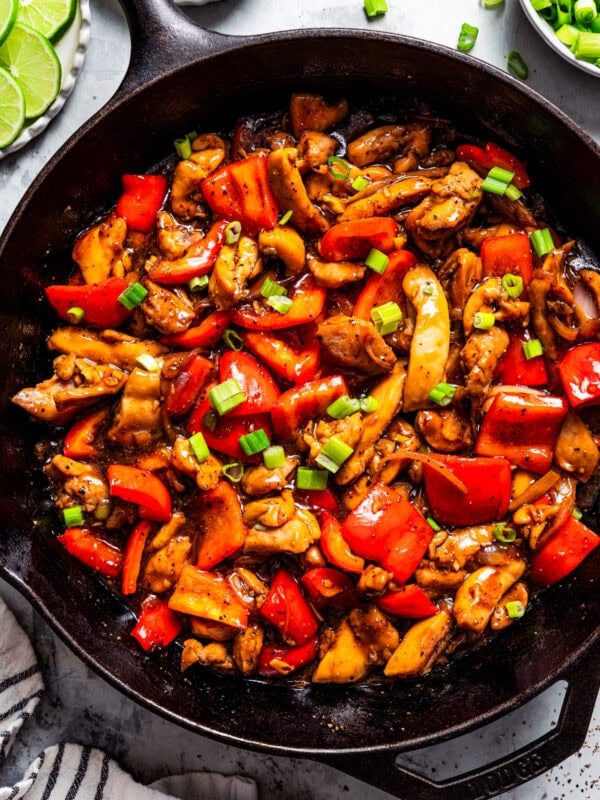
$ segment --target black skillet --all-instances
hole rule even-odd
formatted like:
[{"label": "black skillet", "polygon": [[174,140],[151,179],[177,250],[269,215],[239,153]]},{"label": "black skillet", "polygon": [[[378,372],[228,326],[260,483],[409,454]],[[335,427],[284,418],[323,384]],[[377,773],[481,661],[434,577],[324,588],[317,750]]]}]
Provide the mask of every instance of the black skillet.
[{"label": "black skillet", "polygon": [[[174,722],[234,745],[324,762],[398,796],[459,800],[491,797],[545,771],[578,749],[584,741],[600,681],[598,640],[599,598],[595,583],[600,558],[592,555],[570,579],[547,591],[518,625],[479,649],[424,678],[403,683],[339,687],[311,687],[225,679],[206,673],[184,678],[179,674],[177,651],[146,657],[128,635],[133,620],[129,608],[96,578],[63,553],[50,534],[56,525],[45,484],[31,454],[42,430],[8,402],[13,392],[50,374],[44,335],[52,323],[40,299],[40,286],[67,274],[73,236],[116,200],[121,173],[147,170],[172,150],[172,140],[186,130],[223,127],[244,111],[284,106],[290,91],[302,88],[339,93],[356,100],[366,96],[396,95],[400,104],[426,103],[464,132],[503,142],[526,159],[535,182],[567,229],[600,254],[600,148],[557,109],[508,75],[473,59],[429,43],[372,31],[316,30],[237,38],[199,30],[167,0],[123,0],[132,35],[132,64],[117,95],[70,139],[38,176],[9,223],[0,242],[0,295],[2,392],[0,490],[0,573],[26,596],[79,656],[130,697]],[[514,709],[561,678],[569,685],[558,725],[539,741],[471,774],[436,784],[396,766],[396,754],[462,734]]]}]

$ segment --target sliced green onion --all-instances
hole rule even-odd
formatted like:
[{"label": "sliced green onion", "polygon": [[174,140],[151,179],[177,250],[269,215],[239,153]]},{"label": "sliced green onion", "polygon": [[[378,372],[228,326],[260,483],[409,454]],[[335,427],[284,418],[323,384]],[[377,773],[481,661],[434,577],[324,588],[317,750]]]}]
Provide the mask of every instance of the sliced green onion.
[{"label": "sliced green onion", "polygon": [[203,463],[210,455],[210,451],[203,435],[201,432],[197,432],[187,439],[191,449],[199,463]]},{"label": "sliced green onion", "polygon": [[482,6],[487,9],[498,7],[498,6],[503,4],[505,0],[482,0]]},{"label": "sliced green onion", "polygon": [[366,397],[360,399],[360,409],[365,413],[371,413],[375,411],[378,406],[378,402],[376,398],[368,394]]},{"label": "sliced green onion", "polygon": [[462,52],[468,52],[473,49],[477,39],[479,31],[480,30],[476,27],[464,22],[461,27],[457,43],[457,49]]},{"label": "sliced green onion", "polygon": [[203,428],[210,432],[214,432],[217,426],[218,422],[218,416],[214,409],[210,408],[204,415],[202,419],[201,424]]},{"label": "sliced green onion", "polygon": [[522,277],[516,274],[508,273],[503,275],[501,281],[504,289],[509,297],[515,299],[519,297],[522,293],[524,288],[524,283]]},{"label": "sliced green onion", "polygon": [[367,188],[370,184],[370,180],[365,176],[359,175],[352,181],[351,186],[356,192],[361,191]]},{"label": "sliced green onion", "polygon": [[326,488],[328,479],[328,471],[323,469],[317,469],[305,467],[298,467],[296,474],[296,488],[306,490],[322,490]]},{"label": "sliced green onion", "polygon": [[431,285],[427,284],[423,287],[422,291],[424,295],[428,296],[432,296],[433,294],[433,289]]},{"label": "sliced green onion", "polygon": [[574,45],[577,40],[579,35],[579,31],[575,26],[568,24],[563,24],[554,32],[559,41],[570,48]]},{"label": "sliced green onion", "polygon": [[488,177],[497,180],[502,181],[507,184],[511,183],[514,177],[514,172],[505,169],[500,167],[495,166],[490,169],[488,173]]},{"label": "sliced green onion", "polygon": [[580,31],[579,36],[572,49],[573,53],[577,59],[594,61],[600,58],[600,33],[588,31]]},{"label": "sliced green onion", "polygon": [[506,188],[504,193],[506,197],[513,201],[519,200],[523,193],[513,184],[511,182]]},{"label": "sliced green onion", "polygon": [[427,517],[426,520],[427,522],[430,526],[435,532],[439,532],[442,529],[438,522],[435,519],[431,517]]},{"label": "sliced green onion", "polygon": [[270,446],[270,441],[264,429],[260,428],[242,436],[239,439],[240,446],[246,455],[250,456],[263,451]]},{"label": "sliced green onion", "polygon": [[369,19],[384,15],[388,10],[386,0],[364,0],[364,8],[366,15]]},{"label": "sliced green onion", "polygon": [[142,368],[149,372],[154,373],[158,372],[160,370],[161,366],[159,361],[149,353],[142,353],[136,357],[136,363]]},{"label": "sliced green onion", "polygon": [[244,465],[239,461],[234,461],[224,465],[221,470],[224,477],[232,483],[239,483],[242,479],[244,472]]},{"label": "sliced green onion", "polygon": [[351,169],[350,165],[342,158],[335,156],[330,156],[327,160],[331,176],[335,179],[345,180],[349,177]]},{"label": "sliced green onion", "polygon": [[210,389],[208,393],[209,400],[212,406],[220,416],[235,408],[243,402],[246,398],[238,382],[234,377],[227,380]]},{"label": "sliced green onion", "polygon": [[481,190],[498,195],[502,196],[505,194],[508,187],[508,183],[504,181],[492,177],[488,174],[481,184]]},{"label": "sliced green onion", "polygon": [[528,66],[520,54],[516,51],[512,51],[508,53],[507,61],[507,65],[510,71],[518,77],[523,80],[527,79],[529,73]]},{"label": "sliced green onion", "polygon": [[193,278],[188,281],[188,289],[192,292],[198,292],[202,291],[207,288],[209,284],[209,279],[207,274],[202,276],[197,276]]},{"label": "sliced green onion", "polygon": [[445,407],[451,403],[455,395],[457,388],[456,386],[445,382],[441,382],[432,388],[428,395],[430,400],[440,406]]},{"label": "sliced green onion", "polygon": [[383,336],[396,332],[402,319],[402,312],[397,303],[391,301],[379,306],[374,307],[371,312],[371,317],[378,332]]},{"label": "sliced green onion", "polygon": [[222,337],[223,341],[228,348],[234,351],[238,352],[242,350],[244,343],[242,338],[238,332],[234,329],[228,328],[224,332]]},{"label": "sliced green onion", "polygon": [[83,320],[85,312],[83,308],[74,306],[67,310],[67,317],[70,322],[74,324],[78,324]]},{"label": "sliced green onion", "polygon": [[530,234],[530,241],[538,257],[543,257],[554,249],[554,243],[551,232],[547,227],[543,229],[537,229]]},{"label": "sliced green onion", "polygon": [[502,543],[506,544],[514,542],[516,539],[516,531],[508,526],[506,522],[500,522],[495,525],[492,532],[496,540]]},{"label": "sliced green onion", "polygon": [[174,147],[177,154],[181,160],[188,159],[192,153],[192,149],[190,140],[188,136],[174,139]]},{"label": "sliced green onion", "polygon": [[75,506],[63,509],[63,514],[64,522],[67,527],[81,527],[84,523],[83,510],[82,506]]},{"label": "sliced green onion", "polygon": [[513,601],[508,601],[505,606],[508,617],[512,619],[518,619],[524,616],[525,610],[525,605],[520,601],[517,600]]},{"label": "sliced green onion", "polygon": [[573,21],[572,12],[573,0],[554,0],[556,6],[557,16],[557,25],[559,26],[565,23],[570,23]]},{"label": "sliced green onion", "polygon": [[495,315],[490,312],[476,312],[473,319],[473,324],[476,329],[481,330],[487,330],[495,325]]},{"label": "sliced green onion", "polygon": [[522,344],[524,354],[526,359],[530,360],[536,357],[543,355],[544,351],[542,343],[539,339],[535,339],[530,341],[524,342]]},{"label": "sliced green onion", "polygon": [[342,465],[354,452],[352,448],[338,436],[334,435],[329,438],[315,459],[317,464],[332,473],[336,473]]},{"label": "sliced green onion", "polygon": [[284,448],[280,445],[272,445],[263,450],[263,460],[264,466],[268,469],[276,469],[284,465],[286,458]]},{"label": "sliced green onion", "polygon": [[268,277],[267,276],[262,285],[260,291],[261,295],[266,298],[274,296],[283,296],[287,295],[287,290],[285,287]]},{"label": "sliced green onion", "polygon": [[578,507],[574,507],[571,516],[576,520],[581,520],[583,516],[582,512]]},{"label": "sliced green onion", "polygon": [[242,226],[240,221],[236,220],[229,222],[225,229],[225,238],[226,244],[230,245],[234,244],[238,242],[240,238],[242,230]]},{"label": "sliced green onion", "polygon": [[288,314],[293,304],[292,299],[286,296],[278,296],[276,295],[267,297],[265,301],[268,305],[276,311],[282,314]]},{"label": "sliced green onion", "polygon": [[284,213],[280,219],[278,224],[282,226],[286,225],[288,221],[289,222],[293,215],[293,211],[294,210],[290,209],[286,212]]},{"label": "sliced green onion", "polygon": [[574,18],[576,23],[588,27],[598,14],[598,11],[595,0],[575,0],[573,7]]},{"label": "sliced green onion", "polygon": [[365,264],[374,271],[380,274],[384,273],[389,260],[388,256],[384,253],[377,249],[373,248],[369,252],[365,260]]},{"label": "sliced green onion", "polygon": [[327,408],[328,415],[335,419],[342,419],[355,413],[360,410],[360,401],[347,395],[342,395],[330,404]]},{"label": "sliced green onion", "polygon": [[553,3],[552,0],[531,0],[531,4],[535,11],[540,12],[546,9],[549,9],[553,7]]},{"label": "sliced green onion", "polygon": [[147,289],[138,282],[136,282],[129,286],[118,296],[118,300],[126,309],[131,310],[140,305],[148,293]]}]

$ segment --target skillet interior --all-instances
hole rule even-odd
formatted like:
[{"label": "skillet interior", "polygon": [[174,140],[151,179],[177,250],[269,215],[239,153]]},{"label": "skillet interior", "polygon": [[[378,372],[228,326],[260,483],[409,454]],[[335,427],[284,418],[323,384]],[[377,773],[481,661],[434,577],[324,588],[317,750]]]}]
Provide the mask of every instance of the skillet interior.
[{"label": "skillet interior", "polygon": [[595,644],[600,600],[592,585],[600,559],[595,554],[563,585],[551,589],[523,622],[478,651],[425,678],[391,686],[306,688],[220,678],[209,674],[180,677],[177,651],[150,657],[143,655],[128,635],[132,620],[128,608],[92,575],[78,567],[48,535],[56,519],[49,511],[49,496],[30,454],[40,430],[8,402],[17,388],[50,374],[44,334],[51,322],[40,300],[40,286],[68,273],[73,235],[116,199],[121,172],[143,171],[171,151],[173,139],[189,128],[212,129],[245,111],[281,106],[292,89],[334,90],[347,96],[394,95],[412,104],[416,97],[454,121],[461,132],[486,135],[506,144],[527,160],[534,179],[567,229],[600,254],[600,150],[560,114],[495,70],[432,45],[369,32],[306,32],[227,42],[225,51],[170,71],[118,100],[78,133],[38,179],[9,225],[0,245],[0,309],[3,340],[0,363],[3,376],[1,428],[4,454],[0,468],[0,560],[2,573],[34,602],[72,647],[126,693],[177,722],[232,742],[303,755],[359,748],[414,747],[463,732],[518,705],[548,685]]}]

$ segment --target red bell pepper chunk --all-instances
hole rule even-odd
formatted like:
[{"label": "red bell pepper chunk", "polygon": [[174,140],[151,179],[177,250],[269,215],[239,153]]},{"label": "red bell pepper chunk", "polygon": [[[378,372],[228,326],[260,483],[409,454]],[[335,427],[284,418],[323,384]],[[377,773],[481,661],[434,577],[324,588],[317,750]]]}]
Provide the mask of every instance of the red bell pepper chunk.
[{"label": "red bell pepper chunk", "polygon": [[232,378],[237,381],[246,399],[238,406],[226,414],[230,417],[241,417],[269,411],[279,398],[280,392],[274,380],[265,367],[249,354],[232,350],[228,350],[222,354],[219,364],[219,381],[223,382]]},{"label": "red bell pepper chunk", "polygon": [[[484,274],[489,277],[501,277],[507,274],[517,274],[522,277],[525,290],[533,278],[533,258],[528,235],[523,232],[485,238],[481,244],[480,253]],[[526,299],[525,291],[522,299]]]},{"label": "red bell pepper chunk", "polygon": [[231,484],[224,480],[218,482],[215,488],[201,493],[196,500],[193,515],[201,534],[196,560],[196,565],[199,569],[208,570],[234,554],[243,546],[247,531],[243,518],[243,510],[238,496]]},{"label": "red bell pepper chunk", "polygon": [[574,570],[584,559],[591,552],[600,544],[600,537],[585,525],[571,516],[564,526],[557,531],[541,548],[534,553],[530,575],[532,581],[543,586],[548,586],[559,581]]},{"label": "red bell pepper chunk", "polygon": [[371,312],[374,307],[390,302],[398,302],[404,295],[402,288],[402,283],[407,271],[417,264],[417,259],[414,254],[406,250],[398,250],[391,253],[384,274],[372,272],[357,299],[352,312],[353,316],[371,321]]},{"label": "red bell pepper chunk", "polygon": [[258,663],[258,673],[264,677],[283,677],[311,663],[317,654],[319,640],[315,637],[305,644],[293,647],[281,645],[267,644],[262,647]]},{"label": "red bell pepper chunk", "polygon": [[191,615],[221,623],[237,629],[245,629],[248,623],[249,609],[237,595],[227,580],[217,572],[200,570],[187,563],[183,568],[175,588],[168,602],[169,608],[178,612]]},{"label": "red bell pepper chunk", "polygon": [[414,572],[426,551],[433,535],[433,529],[420,513],[406,498],[383,483],[376,483],[357,507],[347,516],[342,525],[342,534],[353,552],[364,558],[377,563],[393,574],[395,580],[403,584]]},{"label": "red bell pepper chunk", "polygon": [[387,592],[377,600],[378,607],[385,612],[400,617],[417,619],[424,618],[435,615],[439,610],[427,595],[422,588],[415,584],[409,584],[399,589]]},{"label": "red bell pepper chunk", "polygon": [[123,595],[128,595],[135,594],[140,571],[143,553],[147,540],[153,529],[153,524],[147,520],[142,520],[135,527],[130,535],[125,549],[121,579],[121,591]]},{"label": "red bell pepper chunk", "polygon": [[163,649],[176,639],[183,627],[180,617],[168,607],[167,602],[154,596],[149,596],[142,603],[136,626],[131,630],[131,635],[140,645],[147,652]]},{"label": "red bell pepper chunk", "polygon": [[186,283],[196,277],[200,277],[209,273],[212,269],[225,240],[225,230],[228,224],[222,219],[213,224],[207,233],[200,241],[190,247],[186,255],[178,259],[159,261],[149,267],[148,274],[151,280],[164,285],[170,285]]},{"label": "red bell pepper chunk", "polygon": [[127,282],[121,278],[110,278],[105,281],[95,284],[51,285],[45,289],[46,297],[60,318],[69,322],[68,311],[74,307],[82,309],[84,313],[82,324],[93,327],[110,328],[115,328],[122,324],[132,312],[117,300],[121,294],[127,287]]},{"label": "red bell pepper chunk", "polygon": [[277,336],[273,336],[266,332],[243,331],[242,336],[244,346],[263,362],[272,373],[295,384],[301,384],[311,380],[315,377],[319,364],[320,347],[317,339],[303,343],[292,344],[285,336],[285,332]]},{"label": "red bell pepper chunk", "polygon": [[522,385],[531,387],[544,386],[548,384],[548,375],[543,355],[527,359],[523,349],[523,344],[533,338],[532,334],[528,331],[520,331],[511,335],[508,347],[499,363],[495,373],[495,379],[506,385]]},{"label": "red bell pepper chunk", "polygon": [[359,260],[364,260],[371,249],[376,249],[388,254],[394,249],[395,241],[398,231],[398,223],[390,217],[368,217],[340,223],[331,227],[323,236],[319,245],[320,255],[326,260],[335,262],[354,259]]},{"label": "red bell pepper chunk", "polygon": [[575,346],[567,351],[559,363],[559,374],[567,397],[572,408],[576,409],[587,406],[595,405],[600,402],[600,342],[591,342]]},{"label": "red bell pepper chunk", "polygon": [[219,168],[201,182],[201,188],[205,198],[214,215],[229,221],[239,220],[244,231],[251,235],[255,234],[264,229],[269,230],[277,224],[278,208],[269,184],[267,172],[267,155],[263,152],[255,152],[246,158]]},{"label": "red bell pepper chunk", "polygon": [[317,635],[319,624],[317,619],[303,595],[300,586],[294,576],[284,568],[280,568],[273,576],[268,595],[260,609],[260,613],[264,619],[277,627],[283,639],[287,644],[296,645],[304,644]]},{"label": "red bell pepper chunk", "polygon": [[328,406],[339,397],[348,393],[345,379],[339,375],[334,375],[311,381],[283,392],[276,403],[271,407],[271,416],[274,429],[278,437],[285,440],[293,437],[300,426],[309,419],[324,415]]},{"label": "red bell pepper chunk", "polygon": [[568,408],[567,402],[563,397],[518,393],[498,392],[483,419],[474,449],[479,456],[504,456],[515,466],[537,473],[545,473],[551,467],[555,443]]},{"label": "red bell pepper chunk", "polygon": [[488,170],[495,166],[514,172],[513,184],[522,191],[530,185],[530,180],[526,169],[521,161],[508,151],[496,144],[489,142],[483,148],[469,144],[460,145],[456,150],[457,158],[470,164]]},{"label": "red bell pepper chunk", "polygon": [[229,456],[245,463],[255,463],[263,458],[260,454],[249,456],[245,454],[239,442],[240,437],[262,428],[271,441],[272,435],[271,417],[268,413],[253,414],[246,417],[231,417],[230,414],[220,417],[214,413],[208,397],[202,397],[196,404],[188,420],[187,429],[190,434],[198,432],[202,433],[209,448]]},{"label": "red bell pepper chunk", "polygon": [[166,176],[160,175],[142,175],[124,174],[122,178],[123,193],[117,201],[116,210],[117,215],[125,219],[129,228],[137,232],[146,233],[150,232],[154,226],[156,215],[163,203],[167,192],[168,184]]},{"label": "red bell pepper chunk", "polygon": [[165,401],[165,409],[169,415],[179,416],[188,412],[194,404],[212,371],[213,365],[211,361],[198,353],[193,353],[185,361],[171,384],[170,389]]},{"label": "red bell pepper chunk", "polygon": [[360,574],[364,568],[364,559],[354,554],[345,540],[342,533],[342,528],[338,520],[326,511],[322,511],[319,518],[321,532],[320,545],[326,559],[333,565],[349,572]]},{"label": "red bell pepper chunk", "polygon": [[119,575],[122,563],[122,553],[118,548],[100,538],[88,528],[77,527],[75,528],[68,528],[57,538],[67,551],[85,565],[107,577],[114,578]]},{"label": "red bell pepper chunk", "polygon": [[296,503],[310,508],[332,512],[336,512],[339,507],[338,501],[331,490],[327,489],[320,489],[296,490],[294,494]]},{"label": "red bell pepper chunk", "polygon": [[288,313],[267,310],[257,306],[256,301],[241,301],[233,312],[232,322],[244,328],[260,331],[281,330],[314,322],[319,316],[324,308],[326,297],[326,290],[315,283],[314,279],[310,273],[306,273],[289,289],[288,297],[293,301]]},{"label": "red bell pepper chunk", "polygon": [[96,444],[94,443],[100,428],[108,416],[108,409],[102,408],[94,411],[74,423],[67,433],[63,443],[63,452],[65,456],[75,459],[81,459],[92,458],[98,454],[99,450]]},{"label": "red bell pepper chunk", "polygon": [[171,517],[171,497],[167,488],[163,482],[150,471],[129,465],[117,464],[110,464],[107,469],[107,475],[111,494],[124,500],[139,505],[140,517],[166,523]]},{"label": "red bell pepper chunk", "polygon": [[507,512],[510,501],[511,483],[511,464],[506,457],[469,457],[435,454],[429,454],[431,458],[437,461],[463,482],[468,490],[465,494],[448,480],[444,475],[429,465],[424,464],[424,479],[426,495],[433,517],[441,523],[462,526],[474,525],[502,519]]},{"label": "red bell pepper chunk", "polygon": [[172,334],[161,337],[160,342],[168,347],[188,349],[201,348],[210,348],[217,344],[230,323],[232,316],[231,311],[214,311],[209,314],[196,326],[189,328],[181,333]]},{"label": "red bell pepper chunk", "polygon": [[344,609],[354,608],[358,602],[358,595],[356,589],[349,576],[339,570],[328,567],[316,567],[304,573],[301,578],[301,582],[311,601],[319,609],[333,606]]}]

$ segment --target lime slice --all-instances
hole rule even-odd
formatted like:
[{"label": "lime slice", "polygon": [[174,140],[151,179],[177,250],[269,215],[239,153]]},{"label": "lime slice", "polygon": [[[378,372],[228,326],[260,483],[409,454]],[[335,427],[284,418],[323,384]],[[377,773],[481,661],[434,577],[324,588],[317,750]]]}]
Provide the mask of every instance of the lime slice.
[{"label": "lime slice", "polygon": [[11,144],[21,131],[25,120],[25,102],[23,93],[16,80],[4,69],[0,69],[0,150]]},{"label": "lime slice", "polygon": [[5,41],[13,26],[16,20],[18,8],[18,0],[0,0],[0,44]]},{"label": "lime slice", "polygon": [[78,0],[18,0],[18,9],[17,22],[29,25],[50,40],[57,41],[74,20]]},{"label": "lime slice", "polygon": [[17,22],[6,40],[0,47],[0,67],[7,69],[22,89],[25,100],[25,113],[27,119],[34,119],[42,115],[56,99],[61,87],[61,65],[55,50],[49,40],[29,26]]}]

